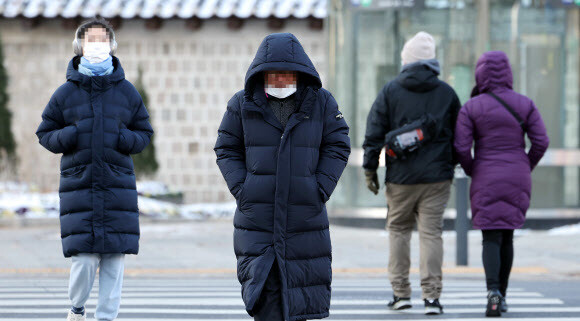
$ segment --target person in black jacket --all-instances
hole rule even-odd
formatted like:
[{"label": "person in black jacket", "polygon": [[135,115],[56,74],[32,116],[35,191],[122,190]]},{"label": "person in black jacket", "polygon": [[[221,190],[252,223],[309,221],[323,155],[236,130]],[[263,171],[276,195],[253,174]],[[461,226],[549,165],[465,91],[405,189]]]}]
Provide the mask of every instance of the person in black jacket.
[{"label": "person in black jacket", "polygon": [[350,152],[349,128],[332,95],[322,87],[321,80],[314,66],[296,37],[288,33],[276,33],[267,36],[259,47],[254,60],[247,71],[244,89],[235,94],[229,102],[219,128],[215,148],[217,163],[230,191],[237,203],[234,219],[234,250],[237,260],[238,279],[242,286],[242,296],[247,312],[257,321],[291,321],[319,319],[329,316],[332,273],[331,265],[332,257],[328,218],[325,204],[331,196],[347,163]]},{"label": "person in black jacket", "polygon": [[374,194],[378,194],[379,186],[377,171],[381,151],[387,143],[386,168],[386,190],[388,205],[387,227],[389,232],[390,253],[389,258],[389,275],[395,298],[389,303],[389,307],[396,310],[410,308],[411,289],[409,279],[410,257],[410,238],[416,221],[420,235],[420,269],[423,297],[427,314],[441,314],[443,309],[439,302],[442,286],[442,274],[441,269],[443,256],[442,233],[443,214],[449,197],[455,164],[453,146],[453,135],[460,103],[453,89],[438,78],[440,66],[435,58],[435,42],[430,34],[421,31],[406,43],[401,54],[403,67],[397,78],[386,84],[377,97],[368,116],[364,147],[364,168],[368,187]]},{"label": "person in black jacket", "polygon": [[67,321],[85,321],[84,306],[90,294],[99,267],[99,299],[95,314],[97,320],[115,320],[119,310],[123,278],[125,254],[137,254],[139,249],[139,213],[137,202],[136,182],[131,154],[139,153],[147,146],[153,133],[148,113],[138,92],[132,84],[126,80],[119,59],[114,56],[116,45],[114,32],[108,22],[102,19],[90,19],[77,29],[73,46],[76,56],[70,61],[67,71],[67,82],[58,88],[49,101],[42,115],[42,121],[36,133],[41,145],[53,153],[62,154],[59,191],[61,236],[64,256],[72,258],[69,288],[69,295],[72,305]]}]

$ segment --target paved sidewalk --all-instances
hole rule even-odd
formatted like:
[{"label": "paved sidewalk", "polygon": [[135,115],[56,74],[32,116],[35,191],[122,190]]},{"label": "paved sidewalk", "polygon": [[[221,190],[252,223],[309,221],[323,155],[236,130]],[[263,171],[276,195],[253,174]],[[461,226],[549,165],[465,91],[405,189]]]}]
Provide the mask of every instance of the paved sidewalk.
[{"label": "paved sidewalk", "polygon": [[[141,249],[138,256],[128,256],[126,266],[129,275],[178,275],[183,274],[224,276],[234,274],[236,265],[232,242],[233,227],[230,220],[216,221],[168,223],[170,222],[146,223],[142,225]],[[0,229],[0,274],[67,274],[70,262],[62,256],[58,225]],[[514,265],[514,277],[535,277],[560,279],[574,277],[580,278],[580,247],[576,241],[580,235],[553,235],[545,231],[520,231],[515,238],[516,255]],[[386,231],[338,226],[331,226],[333,246],[333,267],[336,275],[365,275],[383,277],[387,274],[388,235]],[[477,231],[471,231],[469,235],[469,267],[456,267],[455,262],[455,234],[451,232],[444,232],[445,252],[445,273],[449,275],[476,275],[482,278],[481,249],[481,234]],[[414,233],[412,243],[412,273],[417,272],[419,254],[418,249],[418,235]]]}]

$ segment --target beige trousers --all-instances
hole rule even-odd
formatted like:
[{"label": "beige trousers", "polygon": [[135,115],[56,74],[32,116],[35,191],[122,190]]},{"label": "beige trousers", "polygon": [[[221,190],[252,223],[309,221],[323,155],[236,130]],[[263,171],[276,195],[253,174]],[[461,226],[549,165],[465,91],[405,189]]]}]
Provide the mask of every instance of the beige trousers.
[{"label": "beige trousers", "polygon": [[410,256],[410,243],[412,232],[416,222],[418,227],[420,242],[420,271],[421,285],[424,299],[438,299],[441,293],[442,285],[443,243],[442,236],[443,216],[450,194],[451,180],[437,183],[406,185],[387,183],[387,200],[388,204],[387,227],[389,234],[389,276],[394,294],[399,297],[411,297],[411,288],[409,280],[409,271],[411,263]]}]

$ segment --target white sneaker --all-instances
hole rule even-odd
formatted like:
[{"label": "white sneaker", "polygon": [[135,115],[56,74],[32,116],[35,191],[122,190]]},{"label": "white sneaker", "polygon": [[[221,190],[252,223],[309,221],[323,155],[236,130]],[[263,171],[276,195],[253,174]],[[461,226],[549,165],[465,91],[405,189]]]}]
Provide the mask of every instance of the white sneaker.
[{"label": "white sneaker", "polygon": [[80,314],[76,314],[69,310],[69,315],[68,313],[67,321],[84,321],[86,320],[85,315]]}]

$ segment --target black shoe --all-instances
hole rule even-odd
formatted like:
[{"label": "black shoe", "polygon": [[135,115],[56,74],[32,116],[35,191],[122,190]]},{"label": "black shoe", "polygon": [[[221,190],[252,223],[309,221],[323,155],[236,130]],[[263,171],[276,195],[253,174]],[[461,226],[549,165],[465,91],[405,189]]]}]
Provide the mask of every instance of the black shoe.
[{"label": "black shoe", "polygon": [[507,305],[505,297],[502,296],[500,300],[500,309],[502,313],[508,312],[508,305]]},{"label": "black shoe", "polygon": [[488,300],[486,312],[486,317],[500,317],[501,315],[501,303],[502,297],[499,291],[494,289],[489,291],[487,296]]},{"label": "black shoe", "polygon": [[425,314],[428,315],[436,315],[443,314],[443,307],[440,303],[438,299],[431,300],[425,299],[424,298],[425,308]]},{"label": "black shoe", "polygon": [[393,310],[403,310],[407,309],[412,308],[412,306],[410,298],[403,298],[395,296],[393,296],[393,300],[388,303],[388,307]]}]

